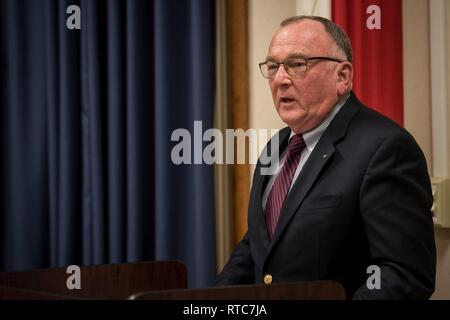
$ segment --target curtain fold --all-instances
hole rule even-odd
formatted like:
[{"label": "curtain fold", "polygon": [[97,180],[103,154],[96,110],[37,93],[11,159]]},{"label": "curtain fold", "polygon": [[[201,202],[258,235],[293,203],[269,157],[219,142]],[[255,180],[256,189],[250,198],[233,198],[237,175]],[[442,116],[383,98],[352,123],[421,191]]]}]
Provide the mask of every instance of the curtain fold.
[{"label": "curtain fold", "polygon": [[[403,126],[403,51],[402,28],[402,0],[363,0],[359,1],[345,0],[332,0],[332,20],[346,30],[352,43],[354,56],[353,62],[354,68],[354,90],[360,99],[367,105],[389,117]],[[372,23],[375,16],[380,23],[380,29],[368,29],[367,20]],[[369,7],[375,5],[381,10],[377,13],[370,9],[367,13]]]},{"label": "curtain fold", "polygon": [[[156,255],[157,259],[166,259],[176,257],[186,263],[190,275],[189,286],[206,286],[212,283],[215,276],[215,223],[213,183],[213,167],[201,164],[175,166],[170,159],[172,144],[170,140],[171,134],[177,128],[187,128],[192,136],[192,147],[194,143],[194,120],[202,121],[203,132],[212,127],[214,103],[214,52],[215,38],[213,1],[173,1],[155,0],[155,129],[155,152],[159,155],[156,159],[156,179],[157,183],[156,194]],[[196,151],[192,150],[192,162]],[[180,12],[187,13],[180,16]]]},{"label": "curtain fold", "polygon": [[[176,128],[191,128],[194,120],[203,120],[204,130],[211,126],[214,103],[214,4],[206,0],[155,1],[139,0],[79,0],[1,0],[0,5],[1,112],[0,203],[1,242],[0,270],[14,270],[82,264],[87,265],[161,259],[180,259],[188,266],[190,287],[210,285],[215,275],[213,167],[204,165],[174,166],[169,158],[172,145],[170,134]],[[79,5],[81,9],[81,30],[66,29],[66,8],[70,5]]]},{"label": "curtain fold", "polygon": [[50,200],[47,196],[48,180],[47,123],[46,82],[44,81],[46,56],[44,50],[37,50],[45,40],[42,30],[43,12],[40,4],[34,2],[28,3],[21,1],[0,1],[1,42],[2,79],[1,104],[1,128],[2,132],[1,205],[0,209],[2,232],[2,266],[7,269],[17,269],[46,264],[50,257],[49,244],[51,222],[47,210]]}]

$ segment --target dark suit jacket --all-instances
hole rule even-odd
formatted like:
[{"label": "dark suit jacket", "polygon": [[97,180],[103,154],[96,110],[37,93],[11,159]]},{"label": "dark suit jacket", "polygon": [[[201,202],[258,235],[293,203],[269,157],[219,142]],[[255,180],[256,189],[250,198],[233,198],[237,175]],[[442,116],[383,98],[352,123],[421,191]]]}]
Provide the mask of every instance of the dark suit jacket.
[{"label": "dark suit jacket", "polygon": [[[263,283],[264,274],[272,275],[274,283],[328,279],[340,281],[345,287],[348,298],[363,299],[427,299],[434,292],[436,259],[433,222],[431,213],[432,199],[430,181],[424,156],[414,139],[408,132],[387,118],[361,104],[352,93],[345,104],[331,122],[313,151],[286,199],[272,241],[268,237],[262,206],[262,195],[270,176],[260,176],[261,163],[257,164],[254,174],[248,213],[248,231],[217,278],[216,285]],[[368,289],[366,282],[373,272],[368,273],[366,268],[371,265],[379,265],[381,273],[381,289]],[[280,150],[286,147],[290,131],[288,127],[279,132]]]}]

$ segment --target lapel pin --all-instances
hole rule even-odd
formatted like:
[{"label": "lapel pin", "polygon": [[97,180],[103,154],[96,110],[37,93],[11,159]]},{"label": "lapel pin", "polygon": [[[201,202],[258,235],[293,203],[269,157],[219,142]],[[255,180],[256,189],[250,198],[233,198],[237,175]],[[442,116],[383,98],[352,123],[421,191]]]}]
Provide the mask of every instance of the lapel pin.
[{"label": "lapel pin", "polygon": [[323,154],[322,157],[325,158],[327,157],[327,154]]}]

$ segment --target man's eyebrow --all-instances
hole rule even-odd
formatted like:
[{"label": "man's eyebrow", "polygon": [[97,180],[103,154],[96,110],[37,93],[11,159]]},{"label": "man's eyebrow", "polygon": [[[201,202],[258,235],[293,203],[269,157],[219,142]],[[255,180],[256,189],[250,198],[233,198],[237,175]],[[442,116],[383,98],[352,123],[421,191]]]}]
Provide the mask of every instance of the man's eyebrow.
[{"label": "man's eyebrow", "polygon": [[[307,58],[307,56],[303,54],[299,53],[295,53],[290,55],[285,59],[294,58]],[[272,61],[276,62],[278,60],[276,59],[275,58],[271,56],[267,56],[265,61],[267,62]]]},{"label": "man's eyebrow", "polygon": [[265,62],[274,62],[277,60],[273,58],[274,57],[268,56],[267,56],[265,60]]}]

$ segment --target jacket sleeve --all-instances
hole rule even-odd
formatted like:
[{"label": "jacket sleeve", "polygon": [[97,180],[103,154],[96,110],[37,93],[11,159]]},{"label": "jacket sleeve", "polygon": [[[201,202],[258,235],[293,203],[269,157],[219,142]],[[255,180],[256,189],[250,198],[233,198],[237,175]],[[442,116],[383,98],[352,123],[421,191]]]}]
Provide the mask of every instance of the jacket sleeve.
[{"label": "jacket sleeve", "polygon": [[218,286],[238,284],[247,284],[254,283],[254,263],[250,251],[250,246],[248,236],[248,232],[237,246],[227,263],[216,279],[215,285]]},{"label": "jacket sleeve", "polygon": [[[431,210],[432,202],[431,186],[424,156],[412,136],[403,131],[382,141],[374,154],[366,171],[360,190],[360,209],[369,247],[370,265],[378,266],[381,281],[379,289],[365,283],[354,294],[353,299],[428,299],[434,291],[435,285],[436,259],[436,252],[433,223]],[[369,283],[371,275],[377,274],[372,272],[367,273]]]}]

